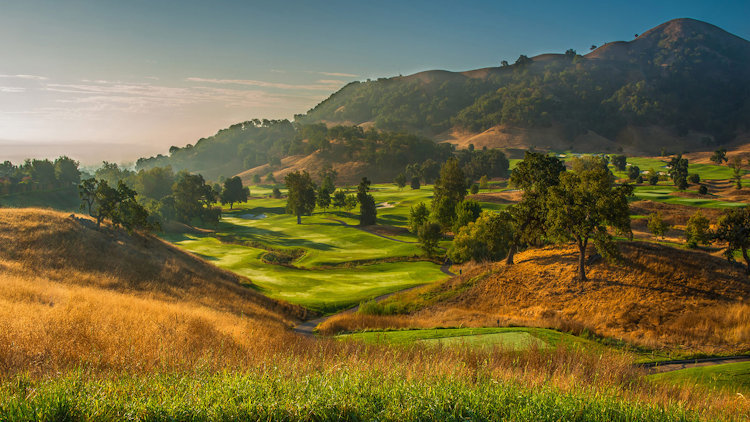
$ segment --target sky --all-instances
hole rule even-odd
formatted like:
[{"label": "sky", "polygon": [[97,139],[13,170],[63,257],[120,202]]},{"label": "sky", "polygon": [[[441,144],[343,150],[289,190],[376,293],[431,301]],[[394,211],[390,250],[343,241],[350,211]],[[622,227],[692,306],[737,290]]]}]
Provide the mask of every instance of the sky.
[{"label": "sky", "polygon": [[561,53],[570,48],[586,53],[590,45],[628,39],[672,18],[688,17],[706,21],[750,40],[750,1],[535,1],[531,0],[461,1],[320,1],[306,0],[288,1],[94,0],[0,0],[0,160],[22,161],[26,157],[56,157],[65,153],[89,165],[104,160],[121,163],[167,151],[170,145],[184,146],[230,125],[254,118],[288,118],[303,113],[349,82],[436,69],[459,71],[498,65],[501,60],[513,61],[521,54]]}]

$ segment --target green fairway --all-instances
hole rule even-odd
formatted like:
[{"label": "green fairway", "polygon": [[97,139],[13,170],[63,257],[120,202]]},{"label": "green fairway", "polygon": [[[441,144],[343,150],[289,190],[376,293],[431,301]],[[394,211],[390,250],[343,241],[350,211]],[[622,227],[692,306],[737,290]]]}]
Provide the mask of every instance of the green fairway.
[{"label": "green fairway", "polygon": [[689,368],[675,371],[656,374],[650,376],[654,381],[685,385],[697,385],[713,389],[723,390],[723,391],[742,394],[746,396],[750,395],[750,362],[739,362],[700,367]]},{"label": "green fairway", "polygon": [[408,344],[439,344],[445,346],[455,346],[490,347],[499,346],[507,349],[522,350],[532,347],[555,347],[559,345],[592,349],[601,349],[603,346],[596,342],[569,334],[547,329],[522,327],[488,327],[484,328],[456,328],[384,331],[371,331],[340,335],[335,338],[342,340],[346,339],[364,341],[369,343]]},{"label": "green fairway", "polygon": [[[665,185],[662,184],[654,186],[636,186],[634,192],[634,196],[639,199],[666,203],[670,204],[683,205],[695,207],[716,208],[744,207],[747,204],[739,202],[732,202],[710,198],[682,197],[673,195],[673,193],[678,191],[676,187],[671,185]],[[692,192],[697,193],[696,189],[688,189],[687,192]]]},{"label": "green fairway", "polygon": [[[438,265],[421,258],[422,253],[415,236],[407,231],[410,207],[420,202],[430,203],[433,187],[424,185],[421,189],[399,188],[392,184],[372,185],[372,192],[378,207],[378,227],[365,229],[358,228],[358,214],[356,209],[351,212],[330,209],[326,212],[316,211],[312,216],[302,216],[302,224],[297,224],[296,217],[285,213],[286,200],[256,196],[268,195],[268,187],[249,187],[255,198],[232,207],[224,206],[222,219],[213,232],[201,235],[181,233],[162,234],[163,238],[220,266],[249,278],[257,288],[269,296],[285,300],[327,313],[352,306],[364,300],[417,285],[433,282],[445,277]],[[440,247],[447,248],[451,243],[447,240],[440,242]],[[283,266],[274,259],[283,254]],[[488,209],[497,208],[492,204],[486,204]]]},{"label": "green fairway", "polygon": [[[436,281],[445,276],[436,264],[429,262],[397,262],[349,267],[344,266],[322,269],[296,268],[287,266],[268,264],[262,261],[265,250],[251,247],[224,243],[211,236],[179,235],[166,235],[165,238],[179,246],[204,258],[221,267],[247,277],[265,294],[323,312],[331,312],[352,306],[362,301],[387,293],[418,285]],[[353,250],[353,255],[362,258],[365,251],[361,250]],[[346,230],[359,231],[356,229],[350,228]]]}]

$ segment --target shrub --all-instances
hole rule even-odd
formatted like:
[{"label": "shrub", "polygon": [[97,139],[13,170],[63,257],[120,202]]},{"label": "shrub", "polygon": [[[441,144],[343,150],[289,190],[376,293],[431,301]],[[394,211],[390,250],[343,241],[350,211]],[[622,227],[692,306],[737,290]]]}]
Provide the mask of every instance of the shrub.
[{"label": "shrub", "polygon": [[699,174],[695,173],[693,174],[691,174],[688,179],[690,183],[696,184],[700,183],[700,178]]},{"label": "shrub", "polygon": [[690,217],[685,230],[685,235],[688,247],[692,248],[696,248],[699,244],[708,245],[710,240],[709,235],[709,229],[710,223],[708,219],[702,215],[701,211],[697,211],[694,215]]},{"label": "shrub", "polygon": [[454,240],[448,254],[452,260],[459,263],[471,260],[480,261],[490,260],[494,261],[499,260],[506,256],[513,238],[513,228],[508,213],[496,213],[484,212],[477,220],[461,228]]},{"label": "shrub", "polygon": [[470,193],[473,194],[477,194],[479,191],[479,186],[476,184],[472,184],[470,189]]},{"label": "shrub", "polygon": [[708,193],[708,189],[706,185],[701,185],[698,192],[699,192],[700,195],[707,195]]},{"label": "shrub", "polygon": [[663,220],[660,212],[651,214],[648,218],[648,222],[647,226],[650,232],[656,237],[660,237],[663,239],[666,233],[670,229],[670,225]]}]

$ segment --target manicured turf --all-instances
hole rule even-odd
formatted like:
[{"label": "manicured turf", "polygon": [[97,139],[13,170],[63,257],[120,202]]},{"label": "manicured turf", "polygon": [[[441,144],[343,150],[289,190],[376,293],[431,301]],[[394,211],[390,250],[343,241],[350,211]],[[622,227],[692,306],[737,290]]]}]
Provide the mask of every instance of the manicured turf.
[{"label": "manicured turf", "polygon": [[[639,199],[666,203],[671,204],[692,206],[694,207],[717,208],[743,207],[747,204],[739,202],[732,202],[707,198],[681,197],[671,194],[677,191],[677,188],[670,185],[660,184],[655,186],[635,186],[634,196]],[[696,189],[688,189],[687,191],[698,193]]]},{"label": "manicured turf", "polygon": [[553,330],[523,327],[486,327],[484,328],[457,328],[385,331],[371,331],[340,335],[335,338],[342,339],[357,340],[373,343],[406,344],[422,343],[427,344],[439,344],[447,346],[459,345],[485,347],[499,346],[510,349],[522,350],[531,347],[554,347],[561,345],[599,349],[604,347],[596,342]]},{"label": "manicured turf", "polygon": [[[296,217],[285,213],[286,199],[256,198],[248,202],[234,205],[233,210],[224,205],[222,218],[214,233],[204,235],[188,234],[164,234],[165,239],[222,267],[249,278],[258,289],[271,296],[324,312],[331,312],[352,306],[364,300],[417,285],[433,282],[445,277],[436,264],[419,260],[422,253],[415,236],[407,231],[409,208],[420,202],[430,203],[433,188],[429,185],[415,191],[409,188],[399,189],[393,184],[372,185],[372,192],[378,205],[378,225],[392,227],[379,235],[358,228],[357,209],[350,212],[329,209],[326,213],[317,210],[312,216],[302,216],[302,224],[297,224]],[[285,266],[267,263],[262,258],[270,248],[289,252],[302,251],[302,255]],[[268,187],[250,186],[252,195],[267,195]],[[446,249],[451,242],[442,240],[440,245]]]},{"label": "manicured turf", "polygon": [[713,389],[717,389],[733,393],[739,393],[745,396],[750,395],[750,362],[740,362],[692,368],[652,375],[651,377],[654,381],[685,385],[697,385]]},{"label": "manicured turf", "polygon": [[[213,237],[189,235],[166,235],[166,239],[187,250],[193,252],[219,266],[249,278],[265,294],[323,312],[331,312],[352,306],[362,301],[387,293],[418,285],[436,281],[445,276],[436,264],[429,262],[398,262],[350,267],[339,267],[319,269],[296,268],[265,263],[260,259],[267,251],[256,248],[224,243]],[[352,250],[359,258],[364,251]]]}]

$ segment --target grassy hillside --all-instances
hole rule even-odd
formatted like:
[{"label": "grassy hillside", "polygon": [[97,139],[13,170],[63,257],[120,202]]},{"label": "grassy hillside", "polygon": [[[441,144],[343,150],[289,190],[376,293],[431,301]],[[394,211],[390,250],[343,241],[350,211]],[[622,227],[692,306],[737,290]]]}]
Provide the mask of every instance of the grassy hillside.
[{"label": "grassy hillside", "polygon": [[96,231],[90,219],[37,209],[0,209],[0,313],[0,375],[21,371],[47,371],[83,365],[95,368],[139,369],[190,366],[208,358],[218,365],[236,360],[239,354],[250,352],[259,341],[284,334],[294,321],[307,315],[302,309],[267,298],[241,285],[248,282],[236,275],[219,269],[150,236],[137,235],[131,237],[121,232],[107,229]]},{"label": "grassy hillside", "polygon": [[287,327],[304,313],[299,308],[268,299],[239,284],[249,282],[149,236],[130,236],[107,227],[97,231],[87,219],[39,209],[0,210],[0,420],[226,420],[230,419],[309,420],[366,419],[390,420],[495,420],[512,417],[517,420],[698,420],[720,416],[740,419],[748,415],[748,406],[728,396],[707,397],[702,391],[654,385],[623,356],[606,352],[591,354],[564,347],[531,349],[522,354],[499,349],[438,348],[420,345],[405,347],[297,337]]},{"label": "grassy hillside", "polygon": [[574,280],[577,255],[571,247],[552,247],[529,250],[519,255],[514,266],[506,266],[502,263],[466,267],[462,275],[449,281],[397,295],[385,301],[382,306],[389,306],[393,314],[386,316],[351,314],[333,318],[320,327],[322,333],[371,328],[403,327],[528,325],[553,327],[578,332],[584,330],[650,347],[684,348],[706,352],[745,352],[750,350],[750,324],[747,300],[750,296],[750,285],[742,270],[720,258],[703,253],[650,244],[636,242],[620,244],[624,258],[618,263],[597,262],[590,267],[590,280],[582,283]]}]

